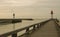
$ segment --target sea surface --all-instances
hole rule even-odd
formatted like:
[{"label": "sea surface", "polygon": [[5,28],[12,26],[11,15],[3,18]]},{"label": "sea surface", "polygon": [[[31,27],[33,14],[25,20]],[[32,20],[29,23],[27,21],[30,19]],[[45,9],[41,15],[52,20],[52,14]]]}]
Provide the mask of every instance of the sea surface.
[{"label": "sea surface", "polygon": [[[33,25],[34,24],[40,22],[46,21],[48,19],[44,19],[36,20],[38,19],[34,20],[29,20],[31,21],[27,20],[22,20],[22,22],[13,24],[11,22],[10,24],[4,23],[0,24],[0,35],[8,32],[12,31],[23,28],[27,26]],[[18,35],[20,35],[24,33],[25,31],[26,30],[19,32]],[[14,27],[15,25],[15,29]]]}]

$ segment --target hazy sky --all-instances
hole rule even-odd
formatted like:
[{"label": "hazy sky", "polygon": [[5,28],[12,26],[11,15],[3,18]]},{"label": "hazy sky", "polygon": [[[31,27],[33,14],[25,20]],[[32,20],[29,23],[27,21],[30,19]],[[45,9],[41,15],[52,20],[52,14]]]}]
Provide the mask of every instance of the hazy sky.
[{"label": "hazy sky", "polygon": [[59,14],[60,16],[60,0],[0,0],[0,18],[12,18],[12,13],[15,13],[17,18],[27,17],[32,18],[49,18],[50,16],[50,11],[53,10],[54,12],[54,17],[56,17],[60,18]]}]

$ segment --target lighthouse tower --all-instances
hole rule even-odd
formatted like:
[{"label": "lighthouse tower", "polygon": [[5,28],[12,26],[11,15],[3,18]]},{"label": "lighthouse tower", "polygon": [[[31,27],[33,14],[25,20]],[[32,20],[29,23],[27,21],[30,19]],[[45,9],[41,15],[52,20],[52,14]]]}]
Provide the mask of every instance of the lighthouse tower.
[{"label": "lighthouse tower", "polygon": [[53,19],[53,11],[51,9],[51,19]]},{"label": "lighthouse tower", "polygon": [[13,13],[13,19],[15,19],[15,13]]}]

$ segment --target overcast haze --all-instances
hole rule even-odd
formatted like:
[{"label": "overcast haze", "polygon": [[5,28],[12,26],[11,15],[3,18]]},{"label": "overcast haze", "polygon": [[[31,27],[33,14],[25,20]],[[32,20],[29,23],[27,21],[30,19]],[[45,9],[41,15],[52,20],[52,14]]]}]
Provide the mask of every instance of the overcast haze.
[{"label": "overcast haze", "polygon": [[0,0],[0,18],[12,18],[12,13],[15,13],[16,14],[16,18],[50,18],[50,11],[53,10],[54,12],[54,17],[60,18],[59,14],[60,16],[60,0]]}]

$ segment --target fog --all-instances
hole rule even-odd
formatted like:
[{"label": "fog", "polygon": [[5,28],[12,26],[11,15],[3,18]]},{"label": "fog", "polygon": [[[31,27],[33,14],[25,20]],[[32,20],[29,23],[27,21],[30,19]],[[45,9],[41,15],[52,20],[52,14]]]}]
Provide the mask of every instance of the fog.
[{"label": "fog", "polygon": [[0,18],[12,18],[13,17],[12,14],[15,13],[16,14],[16,18],[50,18],[51,14],[50,16],[50,11],[53,10],[54,14],[55,19],[56,18],[60,18],[59,14],[60,16],[60,0],[0,0]]}]

